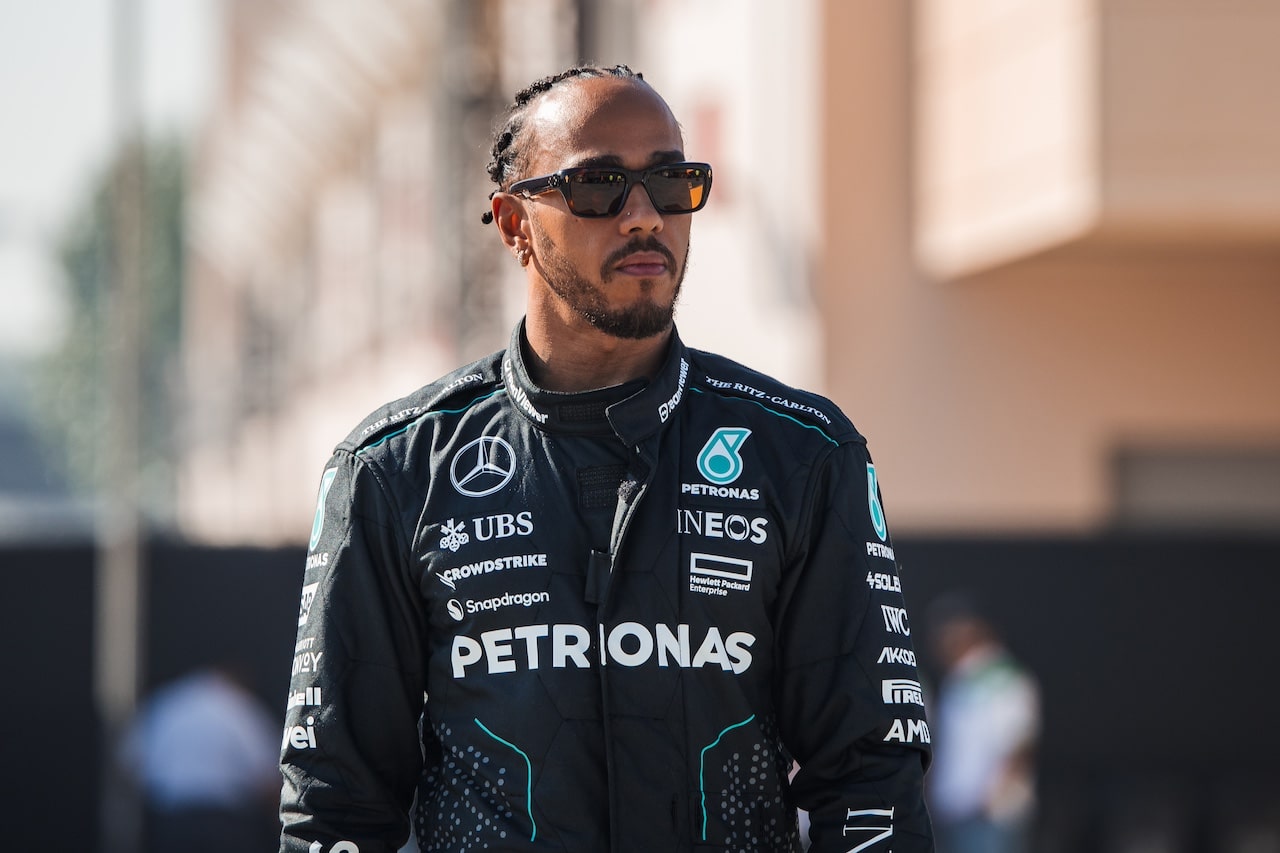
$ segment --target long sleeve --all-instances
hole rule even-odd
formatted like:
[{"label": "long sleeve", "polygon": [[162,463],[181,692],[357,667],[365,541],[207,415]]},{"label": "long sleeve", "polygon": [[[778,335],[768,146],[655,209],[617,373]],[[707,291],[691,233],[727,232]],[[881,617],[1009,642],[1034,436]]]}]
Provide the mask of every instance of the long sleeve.
[{"label": "long sleeve", "polygon": [[780,719],[783,738],[801,766],[792,786],[798,805],[809,812],[813,853],[856,851],[907,853],[933,850],[932,830],[924,799],[923,777],[932,753],[907,613],[874,467],[862,442],[847,442],[834,449],[816,475],[807,521],[809,536],[797,562],[780,621],[778,641]]},{"label": "long sleeve", "polygon": [[408,812],[423,763],[418,726],[424,703],[423,646],[424,620],[411,573],[401,516],[372,466],[356,454],[339,449],[323,474],[302,589],[298,628],[281,757],[283,775],[281,852],[295,853],[379,853],[397,850],[408,837]]}]

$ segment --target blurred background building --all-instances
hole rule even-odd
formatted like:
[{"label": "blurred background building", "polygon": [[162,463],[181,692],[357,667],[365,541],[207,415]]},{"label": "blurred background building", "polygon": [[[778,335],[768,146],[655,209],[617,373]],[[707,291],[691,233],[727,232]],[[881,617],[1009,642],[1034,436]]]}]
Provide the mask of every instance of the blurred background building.
[{"label": "blurred background building", "polygon": [[524,83],[586,57],[628,62],[645,73],[683,119],[688,151],[717,165],[716,202],[699,217],[688,289],[678,320],[687,339],[835,397],[872,439],[900,532],[1093,532],[1122,525],[1274,530],[1280,523],[1280,334],[1280,115],[1269,86],[1280,79],[1280,9],[1267,0],[1104,0],[743,3],[402,0],[375,4],[229,3],[222,95],[195,157],[184,345],[188,398],[179,506],[183,532],[206,541],[299,542],[312,511],[306,483],[361,413],[504,343],[524,299],[520,281],[479,219],[489,187],[484,170],[493,118]]},{"label": "blurred background building", "polygon": [[818,378],[821,350],[815,287],[821,172],[818,166],[817,5],[756,3],[746,16],[727,3],[459,0],[398,0],[376,4],[230,3],[223,95],[196,152],[185,335],[190,417],[181,469],[180,514],[184,534],[210,542],[299,542],[314,510],[311,494],[297,485],[314,479],[335,444],[369,411],[468,361],[503,347],[524,303],[523,283],[492,230],[479,223],[492,187],[485,172],[494,123],[519,88],[587,57],[630,63],[667,96],[684,125],[689,156],[712,161],[717,169],[716,203],[700,220],[680,322],[693,345],[724,349],[802,384]]},{"label": "blurred background building", "polygon": [[[283,708],[291,619],[319,474],[332,448],[369,410],[504,344],[524,301],[519,271],[483,224],[492,124],[519,87],[580,60],[627,63],[645,74],[682,120],[688,154],[716,166],[714,201],[699,216],[678,322],[685,339],[836,399],[869,438],[881,475],[912,612],[951,591],[973,592],[1042,687],[1040,851],[1280,851],[1280,734],[1265,722],[1280,693],[1267,674],[1280,668],[1269,608],[1280,588],[1280,164],[1280,5],[1270,0],[392,0],[207,0],[208,93],[186,139],[145,138],[148,240],[140,498],[150,568],[142,601],[144,685],[151,687],[229,653],[254,669],[258,694]],[[58,264],[73,306],[62,323],[0,322],[0,466],[0,564],[24,593],[0,601],[9,646],[49,650],[19,662],[8,729],[50,734],[8,746],[35,816],[56,808],[50,786],[68,784],[49,742],[89,763],[71,796],[91,802],[102,746],[83,723],[91,702],[94,551],[86,546],[90,488],[102,507],[117,493],[102,477],[103,383],[113,167],[134,155],[121,148],[64,229],[54,261],[0,264],[0,292],[55,291]],[[0,208],[0,246],[25,226]],[[92,812],[68,831],[69,850],[93,830]],[[41,361],[38,330],[63,336]]]},{"label": "blurred background building", "polygon": [[1267,91],[1280,77],[1280,6],[1268,0],[1041,0],[920,0],[914,4],[828,2],[822,6],[824,215],[820,255],[825,380],[832,394],[854,411],[884,469],[899,530],[1091,533],[1116,526],[1273,530],[1280,526],[1280,334],[1280,108]]}]

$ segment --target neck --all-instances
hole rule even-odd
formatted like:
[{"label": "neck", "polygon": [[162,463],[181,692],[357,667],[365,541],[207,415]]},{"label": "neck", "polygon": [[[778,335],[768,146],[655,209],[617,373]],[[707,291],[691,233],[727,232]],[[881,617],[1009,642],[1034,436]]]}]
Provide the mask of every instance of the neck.
[{"label": "neck", "polygon": [[526,354],[526,368],[534,382],[544,390],[560,392],[578,392],[613,386],[637,379],[648,379],[657,374],[664,360],[672,329],[648,338],[632,340],[613,337],[584,321],[566,325],[557,318],[531,310],[526,317],[525,332],[529,350]]}]

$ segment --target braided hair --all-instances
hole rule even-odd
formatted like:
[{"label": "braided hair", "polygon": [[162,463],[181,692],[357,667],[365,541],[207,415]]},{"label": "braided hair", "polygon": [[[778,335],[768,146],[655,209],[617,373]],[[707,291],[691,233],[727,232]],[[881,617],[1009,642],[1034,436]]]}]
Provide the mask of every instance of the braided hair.
[{"label": "braided hair", "polygon": [[[643,80],[643,75],[621,64],[610,67],[592,64],[583,64],[537,80],[518,92],[513,102],[508,108],[501,126],[496,132],[491,151],[491,159],[487,166],[488,177],[499,186],[490,193],[490,197],[509,186],[524,165],[525,150],[520,145],[529,105],[539,97],[563,81],[582,78],[614,77],[638,80]],[[493,219],[492,211],[486,211],[482,216],[482,222],[489,224]]]}]

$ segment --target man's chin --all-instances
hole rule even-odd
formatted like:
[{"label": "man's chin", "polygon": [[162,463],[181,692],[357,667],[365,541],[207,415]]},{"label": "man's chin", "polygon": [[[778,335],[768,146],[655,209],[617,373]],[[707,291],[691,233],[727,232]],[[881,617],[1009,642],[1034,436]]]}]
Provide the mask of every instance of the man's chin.
[{"label": "man's chin", "polygon": [[674,319],[674,306],[663,309],[652,304],[643,308],[633,308],[606,314],[592,314],[585,317],[594,327],[613,337],[626,340],[642,340],[665,334],[672,328]]}]

